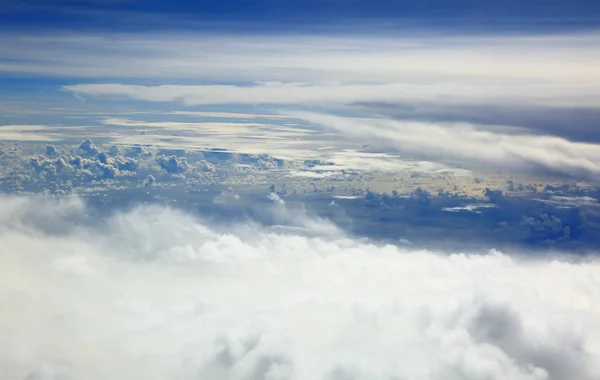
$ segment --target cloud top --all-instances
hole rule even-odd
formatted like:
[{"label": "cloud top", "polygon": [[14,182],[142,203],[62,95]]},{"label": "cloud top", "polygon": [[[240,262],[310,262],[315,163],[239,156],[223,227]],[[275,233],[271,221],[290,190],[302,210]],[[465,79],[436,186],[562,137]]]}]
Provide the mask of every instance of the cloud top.
[{"label": "cloud top", "polygon": [[37,209],[43,215],[53,215],[57,224],[81,214],[81,204],[65,201],[3,197],[0,224],[0,299],[5,306],[0,313],[0,367],[8,378],[52,380],[65,379],[195,379],[199,378],[260,379],[508,379],[541,380],[596,379],[600,374],[600,299],[600,267],[598,261],[573,262],[540,258],[525,260],[495,252],[478,255],[436,253],[369,244],[341,236],[308,236],[229,226],[224,232],[212,229],[191,216],[169,209],[147,206],[90,223],[77,222],[53,234],[27,210]]}]

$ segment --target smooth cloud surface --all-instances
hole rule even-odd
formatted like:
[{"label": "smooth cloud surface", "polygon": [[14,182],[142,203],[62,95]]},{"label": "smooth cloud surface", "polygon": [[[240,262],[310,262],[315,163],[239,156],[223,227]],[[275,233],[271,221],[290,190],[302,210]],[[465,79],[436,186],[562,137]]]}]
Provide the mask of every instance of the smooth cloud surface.
[{"label": "smooth cloud surface", "polygon": [[600,265],[596,260],[578,264],[542,258],[525,261],[495,252],[478,256],[409,251],[392,246],[374,246],[342,236],[310,237],[230,226],[227,232],[219,232],[180,212],[157,207],[144,207],[89,224],[82,222],[86,209],[79,199],[50,200],[3,197],[0,208],[0,337],[0,369],[6,379],[50,380],[91,379],[329,379],[444,379],[591,380],[600,377]]}]

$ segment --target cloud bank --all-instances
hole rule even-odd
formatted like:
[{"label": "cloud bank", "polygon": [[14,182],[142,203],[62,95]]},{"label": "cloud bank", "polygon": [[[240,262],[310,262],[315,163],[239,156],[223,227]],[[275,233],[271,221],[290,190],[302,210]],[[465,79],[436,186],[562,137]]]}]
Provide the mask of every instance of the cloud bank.
[{"label": "cloud bank", "polygon": [[586,83],[572,85],[549,83],[536,84],[532,83],[518,85],[503,83],[461,83],[423,84],[397,83],[375,84],[335,83],[292,83],[271,82],[240,85],[164,85],[152,86],[117,84],[79,84],[62,87],[78,95],[126,97],[138,100],[157,102],[180,102],[187,105],[234,104],[261,104],[306,105],[313,106],[324,105],[331,106],[350,105],[360,103],[407,103],[436,101],[448,105],[519,105],[525,102],[533,106],[568,107],[585,107],[596,108],[600,106],[600,88]]},{"label": "cloud bank", "polygon": [[600,145],[574,142],[559,137],[528,134],[524,131],[498,126],[494,132],[489,128],[466,123],[433,123],[367,118],[350,118],[324,114],[296,112],[295,116],[308,122],[338,131],[352,139],[377,145],[384,149],[396,148],[402,151],[448,162],[457,161],[473,165],[491,165],[497,168],[509,168],[514,170],[539,171],[574,177],[600,178]]},{"label": "cloud bank", "polygon": [[77,198],[54,199],[2,197],[0,204],[0,337],[0,368],[7,379],[63,380],[78,379],[296,379],[444,379],[591,380],[600,377],[600,262],[593,260],[576,263],[539,258],[525,260],[495,252],[479,255],[447,254],[373,245],[340,235],[307,237],[296,233],[275,233],[249,227],[231,226],[222,231],[203,224],[191,216],[165,208],[146,206],[89,223],[85,221],[86,205]]}]

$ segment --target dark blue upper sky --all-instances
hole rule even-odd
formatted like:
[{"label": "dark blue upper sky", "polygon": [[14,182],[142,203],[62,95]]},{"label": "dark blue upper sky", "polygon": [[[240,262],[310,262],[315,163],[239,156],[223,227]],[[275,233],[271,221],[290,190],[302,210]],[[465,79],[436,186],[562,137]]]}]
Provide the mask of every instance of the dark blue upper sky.
[{"label": "dark blue upper sky", "polygon": [[402,28],[430,29],[512,31],[587,29],[596,28],[600,23],[600,0],[506,0],[502,1],[480,0],[232,0],[191,1],[177,0],[166,1],[150,0],[144,1],[122,0],[25,0],[11,2],[4,0],[0,8],[0,29],[21,29],[32,30],[47,29],[127,31],[226,28],[259,30],[298,29],[308,33],[311,29],[336,28],[349,31],[376,25],[384,25],[389,28]]}]

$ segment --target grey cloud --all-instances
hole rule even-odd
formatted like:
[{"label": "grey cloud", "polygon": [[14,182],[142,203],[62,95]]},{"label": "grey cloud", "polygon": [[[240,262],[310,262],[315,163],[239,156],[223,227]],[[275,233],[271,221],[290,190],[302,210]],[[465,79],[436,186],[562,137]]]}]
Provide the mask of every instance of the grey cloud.
[{"label": "grey cloud", "polygon": [[49,145],[47,146],[46,147],[46,155],[48,156],[52,156],[56,154],[56,148],[54,146],[50,145]]},{"label": "grey cloud", "polygon": [[154,176],[150,174],[149,174],[145,180],[144,181],[144,186],[152,186],[155,182],[156,180]]},{"label": "grey cloud", "polygon": [[69,235],[73,230],[73,226],[81,222],[85,215],[85,206],[83,202],[80,198],[74,196],[60,197],[60,198],[49,196],[40,195],[32,198],[0,196],[2,202],[0,205],[0,228],[3,233],[12,228],[19,230],[29,229],[41,231],[45,234],[52,235]]},{"label": "grey cloud", "polygon": [[592,359],[587,354],[583,346],[583,341],[574,331],[556,331],[548,332],[556,336],[555,344],[540,344],[523,325],[521,316],[508,306],[483,304],[477,308],[468,329],[474,339],[480,342],[490,344],[500,349],[516,361],[523,368],[535,367],[544,369],[548,374],[548,380],[569,379],[576,378],[581,379],[590,378],[581,373],[580,368],[586,367],[586,362]]},{"label": "grey cloud", "polygon": [[63,363],[58,363],[54,361],[48,360],[41,363],[24,377],[23,380],[74,380],[68,373],[68,366]]}]

